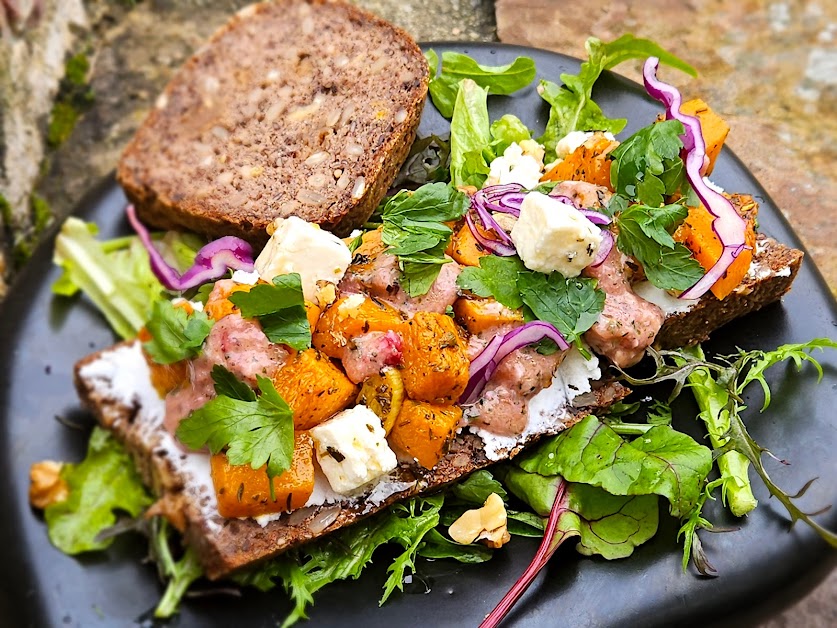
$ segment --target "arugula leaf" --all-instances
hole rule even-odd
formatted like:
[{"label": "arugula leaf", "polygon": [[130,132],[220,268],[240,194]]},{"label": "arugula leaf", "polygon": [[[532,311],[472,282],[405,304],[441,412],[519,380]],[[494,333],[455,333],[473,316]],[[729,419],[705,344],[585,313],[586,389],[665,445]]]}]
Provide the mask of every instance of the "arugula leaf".
[{"label": "arugula leaf", "polygon": [[[177,437],[186,445],[193,449],[199,449],[208,445],[213,454],[228,446],[227,457],[231,465],[249,464],[255,470],[267,464],[267,474],[270,479],[290,468],[294,446],[292,411],[288,405],[276,391],[270,379],[256,376],[261,395],[254,399],[244,400],[227,396],[219,391],[231,392],[229,378],[233,376],[218,364],[211,371],[218,395],[183,420],[177,428]],[[234,387],[237,393],[241,387]]]},{"label": "arugula leaf", "polygon": [[[63,273],[53,286],[53,292],[62,296],[72,296],[80,290],[97,306],[117,335],[124,339],[132,339],[145,324],[154,303],[167,298],[164,289],[151,270],[147,252],[137,237],[126,237],[102,242],[95,239],[91,230],[96,227],[71,216],[64,222],[55,242],[54,263],[63,268]],[[168,234],[157,242],[164,257],[180,269],[191,264],[201,244],[197,236],[182,234]]]},{"label": "arugula leaf", "polygon": [[44,512],[50,541],[64,553],[73,555],[88,551],[106,549],[111,543],[113,538],[101,539],[97,538],[100,532],[112,526],[116,520],[115,511],[123,511],[136,518],[152,501],[129,455],[121,444],[106,430],[96,427],[91,434],[86,458],[78,465],[66,464],[61,471],[61,478],[68,484],[69,494],[67,500],[48,506]]},{"label": "arugula leaf", "polygon": [[519,273],[528,271],[518,256],[503,257],[492,255],[487,255],[480,258],[478,267],[467,267],[462,270],[457,278],[457,286],[464,290],[468,290],[481,297],[492,297],[505,306],[512,309],[517,309],[524,306],[517,285]]},{"label": "arugula leaf", "polygon": [[181,360],[195,358],[200,352],[201,346],[209,334],[213,324],[204,312],[195,310],[190,315],[182,308],[173,306],[170,301],[164,300],[153,303],[151,317],[146,326],[152,337],[150,341],[143,343],[143,348],[157,364],[171,364]]},{"label": "arugula leaf", "polygon": [[712,466],[712,455],[709,449],[697,443],[690,437],[663,425],[654,426],[642,436],[629,443],[625,441],[610,428],[591,415],[568,430],[551,439],[523,458],[519,464],[525,471],[547,475],[560,475],[569,481],[599,486],[613,495],[639,495],[658,494],[669,499],[672,514],[678,517],[691,510],[699,497],[704,480]]},{"label": "arugula leaf", "polygon": [[389,567],[389,574],[380,603],[384,603],[397,587],[401,591],[405,573],[414,569],[413,562],[423,539],[438,523],[440,510],[444,501],[443,493],[425,497],[417,497],[403,503],[396,503],[387,510],[317,541],[286,553],[265,565],[232,577],[238,582],[265,590],[272,588],[276,579],[280,579],[295,603],[295,608],[282,624],[287,627],[306,617],[306,609],[313,601],[314,594],[324,586],[337,580],[358,578],[364,567],[370,562],[376,549],[389,542],[398,543],[404,550]]},{"label": "arugula leaf", "polygon": [[555,158],[555,147],[558,141],[570,132],[596,130],[620,133],[628,122],[624,119],[608,119],[592,99],[592,89],[603,70],[609,70],[626,61],[633,59],[644,59],[650,56],[659,57],[662,62],[696,77],[696,70],[690,65],[669,53],[653,42],[627,34],[607,44],[596,38],[590,37],[585,44],[588,54],[588,60],[582,64],[578,75],[561,74],[562,87],[548,81],[541,81],[538,90],[542,98],[550,104],[550,114],[544,134],[538,141],[546,147],[546,162]]},{"label": "arugula leaf", "polygon": [[165,591],[154,611],[154,618],[165,619],[177,614],[179,605],[186,592],[193,582],[203,576],[203,571],[197,556],[191,546],[187,547],[178,561],[174,560],[169,543],[169,524],[163,517],[155,517],[152,523],[152,532],[150,540],[150,553],[157,564],[161,579],[167,582]]},{"label": "arugula leaf", "polygon": [[432,71],[429,90],[433,103],[444,117],[451,118],[457,97],[460,84],[463,79],[469,79],[492,94],[509,95],[529,85],[535,77],[536,71],[534,60],[527,57],[518,57],[510,64],[499,66],[489,66],[481,65],[467,55],[450,51],[443,52],[440,72],[436,75],[436,68],[438,64],[438,57],[432,50],[425,54]]},{"label": "arugula leaf", "polygon": [[637,259],[642,265],[648,279],[653,285],[665,290],[686,290],[700,279],[704,274],[704,270],[685,246],[674,241],[670,234],[688,213],[688,208],[678,203],[656,208],[637,204],[629,206],[619,214],[616,221],[618,227],[617,246],[620,251]]},{"label": "arugula leaf", "polygon": [[382,240],[389,247],[386,252],[398,256],[402,274],[401,286],[412,296],[424,294],[429,290],[439,273],[441,265],[449,261],[444,254],[452,232],[445,222],[459,219],[467,210],[470,201],[466,195],[443,183],[426,184],[413,192],[402,191],[387,199],[381,209],[383,225]]},{"label": "arugula leaf", "polygon": [[239,308],[243,317],[258,319],[266,336],[271,342],[285,344],[297,350],[311,347],[311,331],[305,308],[300,276],[297,272],[274,277],[271,284],[259,284],[251,288],[249,292],[241,291],[232,293],[228,299]]},{"label": "arugula leaf", "polygon": [[566,278],[556,271],[548,275],[535,272],[523,272],[518,275],[518,287],[523,303],[531,309],[537,319],[551,323],[563,334],[569,343],[574,342],[597,321],[604,307],[605,293],[596,287],[598,281],[588,278]]},{"label": "arugula leaf", "polygon": [[667,120],[652,124],[638,131],[622,143],[612,152],[611,181],[615,192],[630,199],[636,199],[639,203],[653,207],[658,207],[663,204],[663,197],[672,195],[679,190],[684,180],[683,164],[680,154],[683,144],[680,136],[685,132],[682,123],[676,120]]},{"label": "arugula leaf", "polygon": [[724,478],[719,478],[707,484],[693,509],[684,519],[677,536],[678,540],[683,536],[684,544],[682,563],[683,572],[687,570],[690,558],[701,575],[713,577],[719,575],[710,562],[704,550],[698,534],[698,530],[714,530],[713,524],[702,516],[702,511],[707,499],[714,499],[711,494],[714,489],[724,483]]}]

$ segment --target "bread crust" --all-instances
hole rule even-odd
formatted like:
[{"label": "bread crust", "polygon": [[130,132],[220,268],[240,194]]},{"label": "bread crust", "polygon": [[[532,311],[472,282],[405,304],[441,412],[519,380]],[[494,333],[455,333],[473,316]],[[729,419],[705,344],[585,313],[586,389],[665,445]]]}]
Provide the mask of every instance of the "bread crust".
[{"label": "bread crust", "polygon": [[[258,245],[267,241],[265,227],[277,217],[296,215],[345,236],[366,221],[392,183],[413,142],[425,102],[429,72],[421,50],[406,32],[359,8],[339,0],[281,0],[253,5],[240,11],[185,63],[173,78],[122,155],[116,176],[142,220],[157,228],[185,230],[212,236],[236,235]],[[272,35],[294,39],[290,42],[269,40]]]}]

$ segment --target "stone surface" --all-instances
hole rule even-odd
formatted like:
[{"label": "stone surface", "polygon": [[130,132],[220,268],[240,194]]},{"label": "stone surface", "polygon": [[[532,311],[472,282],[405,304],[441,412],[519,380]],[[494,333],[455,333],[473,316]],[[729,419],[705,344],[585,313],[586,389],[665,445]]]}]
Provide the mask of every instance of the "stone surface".
[{"label": "stone surface", "polygon": [[[589,0],[583,3],[560,3],[550,0],[496,0],[497,31],[501,41],[544,48],[584,58],[584,40],[591,35],[609,41],[627,32],[654,40],[699,69],[697,80],[672,70],[663,69],[660,76],[679,85],[686,98],[701,97],[731,124],[728,144],[756,176],[793,226],[833,291],[837,296],[837,172],[837,2],[769,2],[762,0],[731,2],[688,0],[647,0],[641,3],[612,0]],[[837,625],[837,571],[818,588],[788,611],[764,624],[764,628],[783,628],[791,626],[822,627]],[[620,65],[619,72],[641,82],[640,63]]]},{"label": "stone surface", "polygon": [[[791,223],[837,296],[837,258],[833,255],[837,238],[837,143],[837,2],[771,2],[764,0],[725,2],[702,0],[648,0],[642,3],[613,0],[593,0],[583,3],[559,3],[548,0],[496,0],[497,29],[500,41],[534,46],[585,57],[583,42],[589,34],[608,41],[628,32],[654,40],[697,67],[700,76],[695,80],[673,70],[662,70],[661,77],[680,86],[686,98],[700,96],[730,123],[732,130],[727,142],[763,185]],[[641,79],[640,63],[622,65],[617,71],[635,80]]]}]

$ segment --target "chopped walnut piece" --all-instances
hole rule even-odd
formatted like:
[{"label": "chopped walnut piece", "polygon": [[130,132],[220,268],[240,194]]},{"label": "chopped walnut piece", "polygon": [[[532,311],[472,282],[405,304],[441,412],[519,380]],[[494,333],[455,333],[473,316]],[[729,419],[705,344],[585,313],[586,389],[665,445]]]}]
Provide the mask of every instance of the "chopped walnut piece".
[{"label": "chopped walnut piece", "polygon": [[501,497],[495,493],[491,493],[481,508],[468,510],[448,528],[448,532],[451,538],[457,543],[468,544],[479,541],[492,548],[499,548],[511,539],[507,529],[507,517],[504,503]]},{"label": "chopped walnut piece", "polygon": [[67,484],[59,475],[64,463],[47,460],[32,464],[30,471],[29,501],[32,506],[39,509],[44,509],[53,504],[65,501],[70,493]]}]

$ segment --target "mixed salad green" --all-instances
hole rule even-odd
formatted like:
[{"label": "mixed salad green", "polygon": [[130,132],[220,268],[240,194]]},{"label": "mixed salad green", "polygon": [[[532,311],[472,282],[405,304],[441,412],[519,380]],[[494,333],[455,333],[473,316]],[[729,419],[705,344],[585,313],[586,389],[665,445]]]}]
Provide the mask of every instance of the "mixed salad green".
[{"label": "mixed salad green", "polygon": [[[613,559],[626,557],[657,533],[661,496],[670,515],[681,522],[684,571],[691,560],[700,574],[713,574],[710,558],[701,547],[700,533],[713,530],[702,509],[720,488],[723,501],[737,517],[756,507],[748,472],[750,465],[795,521],[802,520],[837,548],[837,535],[821,527],[769,478],[761,459],[766,450],[751,438],[742,419],[744,390],[755,381],[764,389],[764,411],[771,401],[764,371],[785,360],[820,369],[811,351],[837,347],[835,341],[825,338],[768,351],[749,351],[708,361],[699,347],[677,351],[649,351],[657,368],[650,378],[620,373],[633,387],[670,381],[674,386],[668,402],[616,404],[606,416],[591,416],[510,462],[475,474],[440,493],[414,498],[234,577],[236,583],[266,591],[281,584],[295,605],[284,625],[303,619],[317,592],[332,581],[358,577],[381,545],[392,544],[401,547],[389,568],[380,603],[384,603],[415,569],[416,557],[479,563],[489,560],[495,551],[481,544],[461,545],[449,539],[446,530],[465,510],[481,506],[493,492],[507,503],[510,534],[544,538],[533,564],[485,623],[496,625],[559,545],[574,538],[579,553]],[[511,114],[490,122],[486,101],[492,94],[511,94],[535,80],[535,62],[522,56],[507,66],[487,67],[462,54],[444,52],[440,60],[432,50],[426,54],[431,68],[430,96],[437,109],[451,120],[450,138],[419,138],[399,178],[400,185],[418,189],[413,193],[400,192],[386,198],[367,226],[383,226],[383,241],[399,259],[405,288],[411,296],[425,294],[439,273],[452,232],[445,222],[462,217],[469,201],[457,186],[483,187],[490,171],[489,164],[513,143],[532,138],[531,130]],[[171,297],[152,273],[146,251],[135,237],[99,242],[92,226],[70,218],[57,239],[55,260],[65,271],[53,288],[62,297],[82,291],[99,307],[119,337],[133,339],[144,325],[153,333],[145,348],[160,364],[193,357],[210,330],[207,316],[172,307]],[[648,126],[625,140],[613,154],[612,182],[616,193],[606,210],[616,220],[619,250],[640,260],[652,284],[664,289],[686,290],[704,273],[671,234],[688,212],[684,203],[664,205],[664,197],[684,186],[681,122],[672,120]],[[107,548],[116,530],[133,528],[117,522],[117,512],[136,520],[152,502],[123,447],[104,430],[95,429],[85,461],[60,471],[70,490],[68,500],[47,507],[45,515],[51,541],[68,555]],[[232,464],[266,465],[273,476],[290,463],[275,454],[294,438],[286,419],[290,409],[265,379],[260,398],[220,368],[213,376],[219,395],[182,424],[177,436],[195,448],[223,439]],[[597,320],[605,299],[595,280],[529,271],[513,256],[487,256],[460,274],[457,285],[481,296],[491,296],[510,309],[524,307],[528,317],[553,324],[572,343]],[[651,42],[626,35],[608,44],[592,38],[587,43],[588,58],[577,75],[561,75],[562,85],[543,80],[537,89],[551,110],[541,143],[552,160],[558,140],[573,131],[623,131],[626,120],[608,118],[592,99],[592,88],[602,72],[629,60],[655,56],[672,67],[694,74],[693,68]],[[311,343],[299,286],[284,285],[293,275],[233,296],[244,315],[258,318],[270,340],[301,348]],[[161,518],[144,525],[166,589],[155,615],[172,616],[188,587],[202,576],[198,562]],[[711,448],[673,427],[669,403],[685,389],[693,392],[709,434]],[[157,243],[169,265],[187,268],[202,244],[196,237],[166,233]],[[269,419],[256,445],[251,431],[222,418],[252,411]],[[188,293],[194,301],[207,298],[205,288]]]}]

